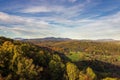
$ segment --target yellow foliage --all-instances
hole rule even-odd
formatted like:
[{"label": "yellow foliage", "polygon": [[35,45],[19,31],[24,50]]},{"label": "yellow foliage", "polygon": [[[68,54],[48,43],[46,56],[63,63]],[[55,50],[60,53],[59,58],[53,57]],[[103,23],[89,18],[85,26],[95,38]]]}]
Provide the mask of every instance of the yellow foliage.
[{"label": "yellow foliage", "polygon": [[84,72],[80,72],[79,76],[79,80],[96,80],[96,75],[90,67],[87,68],[85,74]]},{"label": "yellow foliage", "polygon": [[96,77],[96,75],[90,67],[89,66],[86,70],[87,74],[90,78],[92,80],[94,80]]},{"label": "yellow foliage", "polygon": [[79,72],[79,68],[78,70],[77,66],[72,63],[68,62],[66,65],[67,75],[68,73],[69,80],[74,80],[78,79]]},{"label": "yellow foliage", "polygon": [[101,79],[104,80],[118,80],[120,79],[114,78],[106,77],[108,78]]}]

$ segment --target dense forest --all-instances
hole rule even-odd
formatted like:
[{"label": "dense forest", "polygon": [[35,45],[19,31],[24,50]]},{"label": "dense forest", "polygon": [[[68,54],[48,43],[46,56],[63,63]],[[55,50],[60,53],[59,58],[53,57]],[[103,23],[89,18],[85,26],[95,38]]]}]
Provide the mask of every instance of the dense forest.
[{"label": "dense forest", "polygon": [[84,41],[69,40],[59,41],[26,41],[28,40],[24,41],[15,40],[3,37],[0,37],[0,80],[120,80],[120,46],[119,42],[102,42]]}]

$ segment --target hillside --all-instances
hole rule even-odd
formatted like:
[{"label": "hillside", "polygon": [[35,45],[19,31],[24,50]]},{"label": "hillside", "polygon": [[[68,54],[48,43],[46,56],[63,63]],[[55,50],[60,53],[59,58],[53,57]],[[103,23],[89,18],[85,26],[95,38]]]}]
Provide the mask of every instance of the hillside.
[{"label": "hillside", "polygon": [[[91,60],[83,59],[75,61],[72,61],[71,58],[68,57],[69,51],[67,55],[66,55],[63,53],[51,48],[43,46],[38,46],[31,43],[18,41],[3,37],[0,37],[0,80],[119,80],[118,78],[120,77],[119,74],[120,76],[119,70],[120,72],[120,67],[113,64],[108,63],[97,60]],[[54,43],[54,46],[58,46],[59,48],[58,43],[57,41],[55,45]],[[60,42],[59,44],[64,45],[62,46],[66,46],[61,43],[65,43],[64,42]],[[69,55],[75,54],[77,53],[73,53],[69,52],[72,53]],[[82,58],[85,57],[81,55],[80,57]],[[114,77],[115,78],[110,78],[110,77]],[[45,42],[41,43],[44,44],[44,43]],[[67,51],[62,51],[65,52]],[[115,70],[117,71],[114,71]]]},{"label": "hillside", "polygon": [[[63,54],[72,61],[72,62],[77,63],[78,67],[79,67],[80,63],[79,65],[80,60],[81,62],[83,61],[87,61],[87,63],[91,62],[92,61],[94,62],[95,60],[95,65],[97,60],[97,62],[101,61],[100,63],[98,66],[99,68],[99,65],[101,66],[101,62],[103,62],[102,64],[106,63],[114,65],[119,67],[120,65],[120,45],[119,43],[120,41],[115,40],[111,40],[112,39],[108,40],[74,40],[58,41],[40,41],[42,40],[36,41],[28,41],[36,45],[41,46],[47,47],[55,51],[57,51],[61,53],[62,54]],[[106,66],[108,65],[105,66],[103,66],[101,67],[106,69],[105,71],[107,71],[112,73],[114,74],[112,74],[110,75],[115,75],[120,76],[120,72],[119,74],[120,69],[115,67],[116,68],[111,68],[110,66],[107,68]],[[91,66],[94,70],[94,66],[90,64],[88,65]],[[113,70],[114,71],[116,72],[113,73]],[[109,67],[109,70],[107,70],[108,69]],[[95,66],[97,66],[96,64]]]}]

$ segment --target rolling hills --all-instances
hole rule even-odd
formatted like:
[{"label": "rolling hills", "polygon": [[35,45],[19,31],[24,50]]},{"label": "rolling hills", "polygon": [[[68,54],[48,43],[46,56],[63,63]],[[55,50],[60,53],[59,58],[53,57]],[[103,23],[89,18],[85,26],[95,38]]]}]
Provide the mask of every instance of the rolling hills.
[{"label": "rolling hills", "polygon": [[114,43],[108,42],[97,42],[82,40],[82,41],[67,39],[63,39],[57,40],[59,39],[49,40],[41,40],[43,41],[37,40],[38,41],[32,40],[25,40],[19,41],[21,40],[15,40],[3,37],[0,37],[0,80],[119,80],[120,76],[120,67],[119,63],[120,57],[118,59],[120,49],[119,45],[113,42]]}]

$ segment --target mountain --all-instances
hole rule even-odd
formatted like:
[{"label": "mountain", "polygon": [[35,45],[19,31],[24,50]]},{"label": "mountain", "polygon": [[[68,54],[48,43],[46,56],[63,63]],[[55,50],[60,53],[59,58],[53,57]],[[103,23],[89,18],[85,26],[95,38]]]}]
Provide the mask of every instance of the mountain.
[{"label": "mountain", "polygon": [[24,40],[24,38],[14,38],[14,40]]},{"label": "mountain", "polygon": [[23,39],[23,41],[64,41],[71,40],[73,39],[65,38],[61,38],[51,37],[47,37],[45,38],[40,38],[28,39]]},{"label": "mountain", "polygon": [[115,41],[113,42],[117,41],[116,42],[120,41],[120,40],[108,39],[99,39],[95,40],[87,39],[74,39],[66,38],[56,37],[52,37],[38,38],[31,38],[29,39],[21,38],[17,37],[19,38],[14,38],[14,40],[28,41],[67,41],[71,40],[80,41],[86,41],[91,42],[89,41],[100,42],[108,42]]},{"label": "mountain", "polygon": [[116,41],[118,40],[110,39],[99,39],[95,41],[104,42],[108,42],[112,41]]}]

